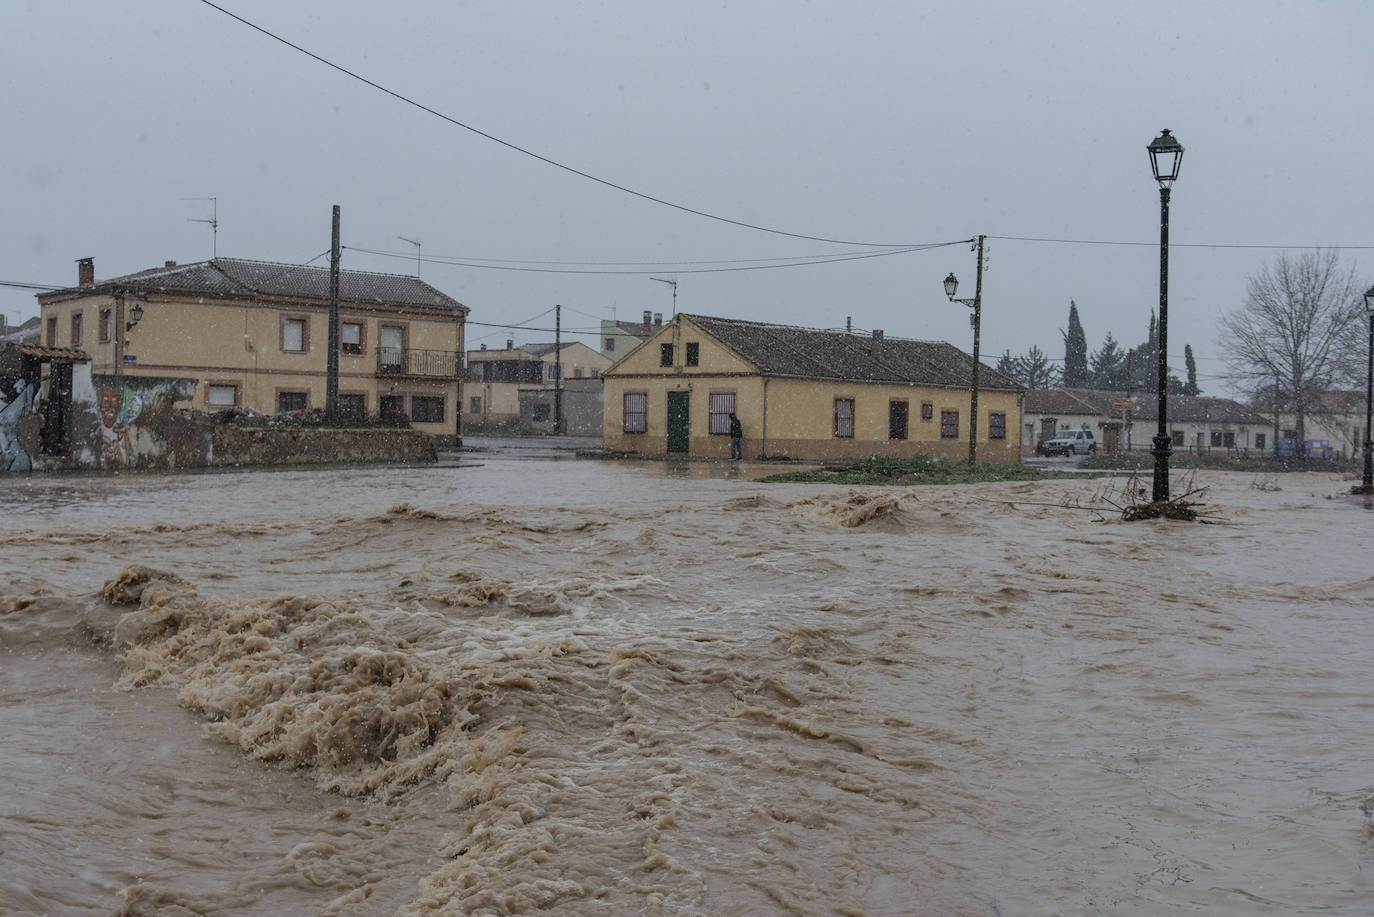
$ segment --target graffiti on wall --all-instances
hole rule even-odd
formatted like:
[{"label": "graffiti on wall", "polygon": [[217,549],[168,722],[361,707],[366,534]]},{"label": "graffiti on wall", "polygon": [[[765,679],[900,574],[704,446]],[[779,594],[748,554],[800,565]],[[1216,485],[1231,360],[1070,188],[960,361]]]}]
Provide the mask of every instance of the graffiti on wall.
[{"label": "graffiti on wall", "polygon": [[175,408],[175,402],[193,399],[196,387],[195,380],[182,378],[111,376],[93,377],[94,403],[83,427],[84,438],[98,455],[97,466],[108,468],[164,468],[191,467],[204,464],[209,445],[209,432]]},{"label": "graffiti on wall", "polygon": [[0,471],[29,471],[32,467],[30,451],[37,452],[40,418],[33,410],[38,398],[38,384],[32,380],[19,377],[0,378]]}]

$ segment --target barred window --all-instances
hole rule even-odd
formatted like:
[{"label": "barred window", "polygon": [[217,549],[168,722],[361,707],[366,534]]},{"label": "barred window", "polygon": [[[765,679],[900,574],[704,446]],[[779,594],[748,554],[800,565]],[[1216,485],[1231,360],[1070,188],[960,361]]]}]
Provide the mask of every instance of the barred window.
[{"label": "barred window", "polygon": [[933,420],[933,403],[927,401],[921,403],[921,421],[928,422]]},{"label": "barred window", "polygon": [[904,400],[894,400],[889,402],[889,440],[906,440],[908,436],[908,402]]},{"label": "barred window", "polygon": [[710,398],[709,433],[713,435],[720,434],[728,435],[730,431],[729,415],[735,411],[735,392],[712,392]]},{"label": "barred window", "polygon": [[854,434],[854,400],[850,398],[837,398],[834,402],[834,436],[838,438],[852,438]]},{"label": "barred window", "polygon": [[941,410],[941,420],[940,435],[942,439],[958,439],[958,434],[959,412],[956,410]]},{"label": "barred window", "polygon": [[663,367],[669,367],[673,365],[674,352],[672,343],[664,343],[660,345],[660,365]]},{"label": "barred window", "polygon": [[432,423],[440,423],[444,422],[445,406],[445,399],[441,396],[431,396],[411,395],[411,418],[413,422]]},{"label": "barred window", "polygon": [[1005,414],[1001,412],[989,412],[989,439],[1005,439],[1006,435]]},{"label": "barred window", "polygon": [[635,393],[625,393],[623,397],[623,432],[628,433],[647,433],[647,393],[637,392]]},{"label": "barred window", "polygon": [[686,344],[686,352],[685,361],[687,366],[699,366],[699,343],[695,342],[690,342]]}]

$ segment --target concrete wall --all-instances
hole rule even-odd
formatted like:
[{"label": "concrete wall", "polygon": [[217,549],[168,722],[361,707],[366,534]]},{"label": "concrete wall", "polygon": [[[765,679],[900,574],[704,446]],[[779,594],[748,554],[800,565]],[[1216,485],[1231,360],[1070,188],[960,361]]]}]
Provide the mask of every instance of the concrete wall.
[{"label": "concrete wall", "polygon": [[423,463],[437,460],[435,438],[421,431],[402,429],[332,429],[248,428],[194,420],[176,406],[194,396],[196,379],[92,375],[89,363],[74,363],[67,455],[47,455],[42,450],[42,420],[33,410],[38,393],[27,380],[6,374],[0,380],[0,470],[17,471],[180,469],[254,465],[290,465],[320,463]]}]

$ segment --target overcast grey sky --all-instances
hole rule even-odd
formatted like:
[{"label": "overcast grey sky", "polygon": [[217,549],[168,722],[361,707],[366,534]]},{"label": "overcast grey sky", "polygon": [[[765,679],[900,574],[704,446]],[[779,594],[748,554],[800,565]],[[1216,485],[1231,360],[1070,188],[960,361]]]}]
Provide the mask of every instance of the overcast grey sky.
[{"label": "overcast grey sky", "polygon": [[[1374,275],[1374,121],[1367,101],[1374,84],[1374,5],[1367,2],[859,2],[412,2],[221,0],[226,9],[409,98],[512,144],[634,190],[711,214],[808,236],[921,245],[991,235],[984,295],[983,352],[987,359],[1036,344],[1058,359],[1070,298],[1077,301],[1091,349],[1110,331],[1128,347],[1142,340],[1158,296],[1158,193],[1144,148],[1166,126],[1188,148],[1171,203],[1170,355],[1180,372],[1184,344],[1194,346],[1204,392],[1220,394],[1216,315],[1241,303],[1246,278],[1278,252],[1202,245],[1348,245],[1343,262]],[[946,302],[940,282],[953,269],[972,296],[976,260],[967,245],[789,269],[689,273],[683,262],[723,262],[865,251],[744,229],[645,201],[555,168],[387,96],[237,22],[199,0],[58,3],[5,1],[0,7],[4,182],[0,198],[0,281],[73,285],[78,257],[94,256],[98,278],[211,257],[210,196],[218,198],[220,255],[302,263],[328,250],[331,205],[341,204],[345,268],[414,273],[416,238],[424,257],[577,263],[580,270],[643,269],[643,274],[556,274],[424,262],[422,278],[471,307],[473,322],[520,322],[563,303],[565,328],[594,329],[597,319],[671,311],[671,288],[648,277],[677,278],[679,311],[824,327],[854,326],[971,347],[966,309]],[[37,313],[33,292],[0,286],[0,306],[12,322]],[[501,346],[508,330],[473,325],[469,344]],[[1114,245],[1020,241],[1012,237],[1143,243]],[[549,332],[515,331],[516,342],[551,339]]]}]

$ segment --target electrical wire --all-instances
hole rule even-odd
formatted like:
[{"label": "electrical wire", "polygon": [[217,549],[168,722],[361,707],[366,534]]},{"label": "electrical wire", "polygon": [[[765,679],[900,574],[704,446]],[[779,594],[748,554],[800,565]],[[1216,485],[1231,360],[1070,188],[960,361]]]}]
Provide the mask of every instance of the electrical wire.
[{"label": "electrical wire", "polygon": [[805,240],[866,247],[897,247],[905,243],[857,241],[823,237],[791,232],[724,217],[663,199],[593,175],[500,138],[434,109],[329,60],[208,0],[200,0],[207,6],[314,60],[402,102],[511,150],[580,177],[641,199],[693,215],[739,227],[772,234]]},{"label": "electrical wire", "polygon": [[[682,274],[702,274],[781,269],[871,259],[954,245],[966,244],[968,240],[889,249],[884,251],[818,257],[813,260],[796,260],[786,263],[757,264],[707,268],[675,268],[670,272]],[[472,268],[518,272],[588,275],[645,275],[662,272],[662,268],[630,269],[602,269],[559,267],[541,268],[508,264],[486,264],[470,260],[425,257],[425,261],[437,264]],[[382,257],[414,259],[414,255],[355,247],[350,247],[351,250]]]},{"label": "electrical wire", "polygon": [[[1181,243],[1170,241],[1169,248],[1234,249],[1283,250],[1374,250],[1374,244],[1358,244],[1336,243],[1325,245],[1296,245],[1229,243]],[[1158,241],[1141,242],[1135,241],[1101,240],[1002,236],[988,235],[987,238],[1005,241],[1064,244],[1113,246],[1158,247]]]}]

